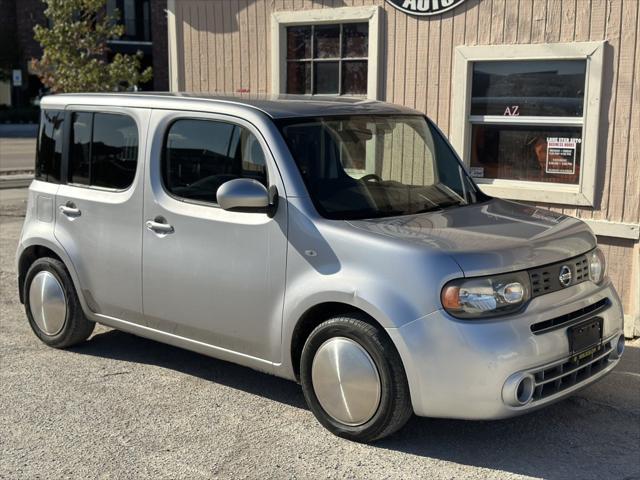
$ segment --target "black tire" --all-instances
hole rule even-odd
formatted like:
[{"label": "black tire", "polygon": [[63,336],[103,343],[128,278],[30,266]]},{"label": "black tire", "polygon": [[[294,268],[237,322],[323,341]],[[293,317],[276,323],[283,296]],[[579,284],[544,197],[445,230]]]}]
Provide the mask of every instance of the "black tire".
[{"label": "black tire", "polygon": [[[307,339],[302,352],[300,366],[301,383],[307,403],[319,422],[330,431],[340,437],[359,442],[373,442],[396,432],[406,423],[413,413],[407,379],[401,359],[395,347],[385,333],[379,328],[366,321],[365,316],[351,315],[330,318],[314,329]],[[314,391],[312,380],[312,364],[316,352],[323,343],[333,337],[346,337],[356,342],[367,351],[377,368],[381,384],[381,395],[378,409],[371,419],[362,425],[349,426],[331,417],[322,407]]]},{"label": "black tire", "polygon": [[[84,341],[90,336],[94,329],[95,323],[87,319],[82,310],[75,288],[67,270],[62,262],[53,258],[43,257],[36,260],[30,267],[26,275],[23,287],[23,292],[25,303],[25,308],[29,323],[36,336],[44,343],[55,348],[65,348],[75,345]],[[31,283],[36,274],[44,270],[55,276],[62,286],[65,294],[66,314],[62,329],[54,335],[49,335],[40,329],[34,319],[31,311],[29,293]]]}]

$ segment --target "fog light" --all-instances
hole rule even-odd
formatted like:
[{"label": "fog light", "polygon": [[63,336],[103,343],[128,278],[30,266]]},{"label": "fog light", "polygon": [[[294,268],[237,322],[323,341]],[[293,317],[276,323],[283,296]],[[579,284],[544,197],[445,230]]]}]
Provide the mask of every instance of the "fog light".
[{"label": "fog light", "polygon": [[503,387],[503,401],[513,407],[520,407],[529,403],[532,399],[534,393],[535,385],[534,379],[531,374],[517,373],[508,378]]},{"label": "fog light", "polygon": [[625,340],[624,335],[620,335],[617,341],[614,349],[612,353],[614,358],[617,359],[621,357],[624,351],[625,347]]}]

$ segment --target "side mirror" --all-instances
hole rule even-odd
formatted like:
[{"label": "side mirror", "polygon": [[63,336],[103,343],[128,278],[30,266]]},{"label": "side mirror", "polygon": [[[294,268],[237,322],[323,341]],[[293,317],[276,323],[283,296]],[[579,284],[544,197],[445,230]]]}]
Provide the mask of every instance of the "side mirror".
[{"label": "side mirror", "polygon": [[238,178],[226,182],[219,187],[217,191],[217,202],[224,210],[265,210],[270,204],[270,196],[268,190],[261,183],[256,180],[247,178]]}]

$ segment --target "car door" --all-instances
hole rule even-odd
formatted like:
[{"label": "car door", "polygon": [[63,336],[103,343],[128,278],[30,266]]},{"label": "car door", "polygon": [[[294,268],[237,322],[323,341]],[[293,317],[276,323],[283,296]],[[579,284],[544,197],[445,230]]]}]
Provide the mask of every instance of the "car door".
[{"label": "car door", "polygon": [[135,323],[143,323],[141,268],[142,230],[141,225],[143,196],[144,148],[150,110],[109,107],[78,107],[68,110],[66,116],[69,127],[67,160],[63,169],[63,179],[56,195],[56,208],[55,236],[69,256],[78,275],[81,290],[88,306],[94,313]]},{"label": "car door", "polygon": [[273,218],[262,212],[223,211],[216,202],[216,189],[226,181],[240,177],[251,177],[284,192],[275,164],[261,135],[253,125],[239,118],[219,115],[153,110],[150,127],[152,133],[149,177],[146,183],[144,204],[143,271],[144,314],[148,327],[216,347],[225,358],[238,354],[272,362],[280,361],[281,321],[285,282],[286,240],[286,203],[282,201]]}]

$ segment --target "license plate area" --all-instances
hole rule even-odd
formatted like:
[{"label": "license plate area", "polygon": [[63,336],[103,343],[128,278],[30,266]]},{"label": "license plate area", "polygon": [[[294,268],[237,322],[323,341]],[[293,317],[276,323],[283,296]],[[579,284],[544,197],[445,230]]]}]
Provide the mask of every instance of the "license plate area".
[{"label": "license plate area", "polygon": [[567,331],[569,343],[569,347],[573,360],[580,360],[581,354],[589,355],[600,348],[602,343],[603,329],[603,319],[599,317],[594,318],[568,328]]}]

